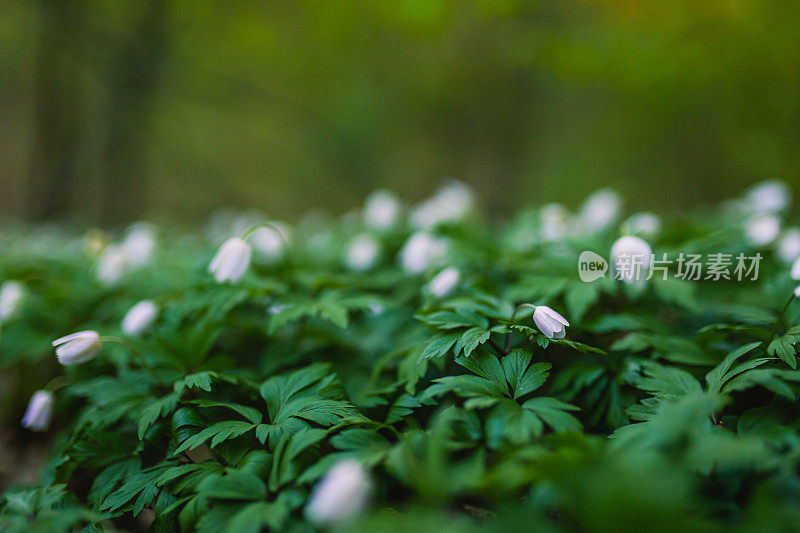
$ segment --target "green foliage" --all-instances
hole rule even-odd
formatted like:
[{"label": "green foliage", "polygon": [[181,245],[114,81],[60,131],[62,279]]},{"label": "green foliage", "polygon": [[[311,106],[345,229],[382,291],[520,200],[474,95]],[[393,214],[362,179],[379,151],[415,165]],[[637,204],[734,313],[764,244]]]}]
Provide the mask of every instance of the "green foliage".
[{"label": "green foliage", "polygon": [[[520,235],[539,235],[539,211],[530,211],[505,224],[489,226],[476,215],[432,230],[448,241],[447,263],[462,273],[451,293],[437,296],[427,285],[441,265],[419,274],[407,273],[394,258],[411,232],[402,226],[379,235],[383,253],[369,271],[352,272],[340,260],[349,241],[366,229],[350,218],[325,226],[326,238],[315,240],[316,226],[299,226],[283,261],[254,261],[238,283],[215,284],[206,270],[214,245],[165,233],[155,257],[114,286],[101,285],[92,274],[96,259],[66,234],[60,246],[40,246],[37,236],[17,235],[13,254],[0,255],[0,278],[21,280],[27,291],[22,307],[0,330],[0,366],[19,378],[2,391],[2,405],[17,421],[26,396],[55,377],[55,414],[51,429],[37,438],[49,443],[50,462],[40,473],[38,486],[10,486],[0,498],[0,528],[4,531],[130,530],[145,524],[153,531],[244,532],[268,530],[306,531],[314,528],[305,509],[313,488],[336,462],[351,458],[366,466],[372,481],[372,505],[350,526],[357,530],[623,530],[657,526],[672,530],[768,529],[774,516],[790,524],[800,520],[799,373],[795,347],[800,335],[800,307],[793,300],[781,311],[794,286],[787,269],[766,250],[758,281],[649,281],[638,288],[607,278],[591,283],[580,282],[575,267],[581,250],[605,252],[618,234],[615,229],[571,235],[557,242],[536,239],[519,242]],[[739,231],[739,221],[720,212],[669,224],[650,242],[655,250],[751,250]],[[94,360],[63,368],[55,363],[49,341],[65,333],[91,328],[123,342],[105,341]],[[151,328],[138,336],[122,333],[120,317],[143,297],[156,301],[160,311]],[[551,306],[570,320],[563,340],[543,336],[524,303]]]}]

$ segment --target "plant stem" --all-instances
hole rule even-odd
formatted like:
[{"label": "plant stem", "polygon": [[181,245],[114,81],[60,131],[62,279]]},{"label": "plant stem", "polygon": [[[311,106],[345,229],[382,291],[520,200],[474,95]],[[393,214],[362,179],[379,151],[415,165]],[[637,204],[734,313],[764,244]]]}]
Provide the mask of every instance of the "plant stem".
[{"label": "plant stem", "polygon": [[161,381],[153,368],[146,360],[142,353],[132,345],[126,341],[123,340],[116,337],[105,336],[98,339],[102,342],[111,342],[122,346],[129,350],[157,383]]},{"label": "plant stem", "polygon": [[770,340],[774,337],[777,331],[778,325],[781,319],[789,307],[792,302],[795,298],[794,292],[784,306],[778,316],[773,327],[772,332],[770,336]]},{"label": "plant stem", "polygon": [[[535,312],[536,306],[529,303],[524,303],[517,306],[513,312],[511,318],[509,322],[509,326],[513,325],[515,318],[517,314],[522,308],[527,307],[531,307]],[[506,336],[504,350],[504,354],[506,354],[510,351],[511,343],[512,333],[513,332],[509,331]]]}]

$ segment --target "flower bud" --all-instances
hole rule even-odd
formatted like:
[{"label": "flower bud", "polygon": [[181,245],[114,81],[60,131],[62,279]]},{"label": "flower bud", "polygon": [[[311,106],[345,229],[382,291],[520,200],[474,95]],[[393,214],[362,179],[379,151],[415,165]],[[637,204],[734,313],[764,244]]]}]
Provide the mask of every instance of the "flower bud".
[{"label": "flower bud", "polygon": [[568,321],[558,313],[549,307],[544,305],[535,307],[533,315],[534,322],[540,331],[549,338],[562,339],[565,335],[565,327],[569,325]]},{"label": "flower bud", "polygon": [[619,278],[626,283],[645,281],[651,261],[651,256],[652,252],[648,243],[639,237],[627,235],[620,238],[612,245],[611,252],[611,262],[615,269]]},{"label": "flower bud", "polygon": [[779,180],[767,180],[755,185],[747,191],[744,198],[744,202],[747,209],[753,212],[760,213],[774,213],[782,211],[787,208],[791,200],[791,192],[785,183]]},{"label": "flower bud", "polygon": [[156,247],[156,239],[155,232],[151,226],[145,223],[138,223],[131,226],[120,246],[125,255],[127,264],[133,267],[139,267],[149,262]]},{"label": "flower bud", "polygon": [[422,229],[431,229],[442,223],[456,222],[464,217],[472,208],[474,204],[474,192],[468,185],[456,180],[451,180],[433,196],[415,206],[409,217],[410,224],[413,228]]},{"label": "flower bud", "polygon": [[396,226],[399,220],[401,209],[400,202],[395,194],[390,191],[384,190],[375,190],[368,198],[365,204],[364,211],[364,222],[368,228],[378,231],[384,231]]},{"label": "flower bud", "polygon": [[373,267],[378,258],[380,247],[377,241],[369,235],[363,234],[354,238],[350,243],[347,250],[346,261],[347,267],[354,271],[365,271]]},{"label": "flower bud", "polygon": [[122,320],[121,327],[124,333],[131,336],[138,336],[147,330],[151,325],[158,313],[158,309],[154,302],[147,300],[143,300],[134,305],[126,314]]},{"label": "flower bud", "polygon": [[777,254],[780,260],[787,264],[792,263],[800,254],[800,228],[787,228],[784,232],[778,243],[777,250]]},{"label": "flower bud", "polygon": [[433,237],[427,232],[421,231],[413,234],[405,243],[399,253],[399,259],[402,266],[407,272],[414,274],[421,273],[436,263],[440,262],[446,254],[447,248],[447,241]]},{"label": "flower bud", "polygon": [[309,498],[305,511],[307,518],[315,524],[341,524],[358,516],[366,506],[370,492],[370,483],[367,472],[360,463],[352,459],[345,459],[335,464],[314,488]]},{"label": "flower bud", "polygon": [[270,226],[263,226],[258,228],[253,231],[249,239],[257,253],[258,257],[269,263],[276,262],[284,256],[286,245],[289,239],[290,230],[286,224],[279,222],[275,222]]},{"label": "flower bud", "polygon": [[107,286],[113,286],[119,283],[126,271],[128,266],[128,260],[127,255],[123,248],[117,244],[109,244],[104,249],[98,258],[96,268],[96,274],[99,281]]},{"label": "flower bud", "polygon": [[780,232],[781,226],[780,220],[777,216],[769,214],[758,214],[746,219],[744,228],[746,240],[753,246],[763,246],[769,244],[775,240]]},{"label": "flower bud", "polygon": [[227,281],[236,282],[243,276],[248,269],[252,253],[252,249],[250,245],[242,239],[238,237],[231,237],[223,243],[209,265],[208,271],[213,274],[215,279],[219,284]]},{"label": "flower bud", "polygon": [[429,292],[439,298],[443,298],[452,292],[456,287],[460,278],[460,271],[454,267],[448,267],[439,272],[429,283],[427,287]]},{"label": "flower bud", "polygon": [[60,338],[52,342],[52,346],[56,347],[56,355],[60,364],[66,366],[84,363],[90,360],[99,352],[101,345],[97,331],[88,330],[71,334]]},{"label": "flower bud", "polygon": [[661,221],[657,215],[649,212],[640,212],[630,216],[625,222],[628,226],[630,233],[642,235],[646,237],[652,237],[659,233],[661,226]]},{"label": "flower bud", "polygon": [[581,229],[587,232],[592,233],[604,230],[612,224],[618,217],[622,202],[618,193],[611,189],[600,189],[595,192],[586,199],[583,204],[580,211],[579,218]]},{"label": "flower bud", "polygon": [[25,413],[21,422],[22,427],[28,428],[33,431],[43,431],[47,429],[51,421],[54,398],[51,392],[43,390],[38,390],[32,396],[29,402]]},{"label": "flower bud", "polygon": [[24,286],[19,281],[5,281],[0,287],[0,323],[7,321],[15,315],[24,296]]}]

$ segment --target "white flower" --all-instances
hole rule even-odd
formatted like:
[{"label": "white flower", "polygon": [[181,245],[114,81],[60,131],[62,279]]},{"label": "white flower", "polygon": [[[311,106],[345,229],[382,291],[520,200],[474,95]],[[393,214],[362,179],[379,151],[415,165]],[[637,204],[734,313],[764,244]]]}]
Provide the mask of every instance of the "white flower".
[{"label": "white flower", "polygon": [[400,216],[401,208],[400,201],[393,192],[385,190],[376,190],[367,198],[364,209],[364,221],[367,227],[377,231],[384,231],[397,225]]},{"label": "white flower", "polygon": [[790,277],[795,280],[800,280],[800,257],[796,258],[791,267],[790,272]]},{"label": "white flower", "polygon": [[585,231],[592,233],[603,230],[610,226],[618,217],[622,202],[618,193],[611,189],[600,189],[588,197],[584,202],[581,208],[579,216],[581,228]]},{"label": "white flower", "polygon": [[366,234],[362,234],[352,239],[348,246],[345,260],[348,267],[354,271],[365,271],[373,267],[377,261],[380,249],[379,243],[372,237]]},{"label": "white flower", "polygon": [[56,355],[59,363],[65,366],[80,364],[89,361],[99,352],[101,345],[97,331],[88,330],[75,333],[60,338],[52,342],[52,346],[56,347]]},{"label": "white flower", "polygon": [[452,179],[432,197],[418,204],[410,214],[409,220],[412,227],[420,229],[431,229],[442,223],[457,221],[464,217],[474,204],[474,193],[468,185]]},{"label": "white flower", "polygon": [[428,287],[429,292],[437,297],[442,298],[446,296],[453,291],[459,282],[460,274],[459,270],[454,267],[448,267],[439,272],[429,283],[427,289]]},{"label": "white flower", "polygon": [[128,264],[133,267],[137,267],[145,264],[150,261],[156,246],[156,241],[155,232],[151,226],[143,223],[139,223],[130,227],[125,238],[120,245],[123,251]]},{"label": "white flower", "polygon": [[121,325],[123,332],[131,336],[138,336],[148,329],[158,314],[158,309],[155,303],[149,300],[143,300],[134,305],[126,314],[123,319]]},{"label": "white flower", "polygon": [[785,183],[779,180],[768,180],[760,183],[749,189],[745,195],[744,200],[746,208],[753,212],[760,213],[774,213],[782,211],[787,208],[791,200],[791,192]]},{"label": "white flower", "polygon": [[639,212],[629,217],[626,221],[629,231],[634,234],[640,234],[649,237],[656,235],[661,230],[661,219],[656,215],[649,212]]},{"label": "white flower", "polygon": [[103,251],[97,260],[96,271],[97,277],[99,281],[108,286],[116,285],[122,278],[126,272],[128,265],[128,256],[124,249],[118,244],[109,244]]},{"label": "white flower", "polygon": [[794,296],[798,298],[800,298],[800,285],[798,285],[794,290]]},{"label": "white flower", "polygon": [[51,421],[54,398],[51,392],[43,390],[38,390],[32,396],[29,402],[25,413],[21,422],[22,427],[28,428],[33,431],[45,431],[49,426]]},{"label": "white flower", "polygon": [[358,516],[366,506],[369,500],[371,485],[367,472],[360,463],[352,459],[345,459],[335,464],[314,488],[309,498],[305,511],[307,518],[315,524],[341,524]]},{"label": "white flower", "polygon": [[0,287],[0,323],[8,320],[13,317],[18,310],[21,302],[24,296],[24,286],[19,281],[5,281]]},{"label": "white flower", "polygon": [[429,233],[424,231],[420,231],[413,234],[405,243],[399,253],[399,259],[402,266],[407,272],[415,274],[420,273],[426,270],[434,264],[442,260],[446,254],[447,250],[447,242],[442,239],[435,238]]},{"label": "white flower", "polygon": [[540,211],[540,226],[541,238],[545,241],[557,241],[561,240],[567,236],[573,227],[573,222],[572,217],[568,210],[562,205],[557,203],[551,203],[543,206]]},{"label": "white flower", "polygon": [[549,307],[543,306],[536,306],[533,315],[534,322],[540,331],[549,338],[562,339],[565,335],[565,327],[569,326],[569,322],[561,315]]},{"label": "white flower", "polygon": [[781,226],[780,220],[777,216],[769,214],[758,214],[746,219],[744,228],[746,240],[752,245],[757,246],[764,246],[769,244],[775,240],[780,232]]},{"label": "white flower", "polygon": [[285,224],[280,222],[273,222],[271,226],[263,226],[254,230],[248,239],[259,256],[268,262],[275,262],[284,256],[286,245],[289,239],[290,233],[289,227]]},{"label": "white flower", "polygon": [[612,265],[615,267],[619,279],[627,283],[645,281],[651,261],[652,250],[648,243],[639,237],[627,235],[620,238],[612,245],[610,256]]},{"label": "white flower", "polygon": [[785,263],[792,263],[800,254],[800,228],[787,228],[784,232],[778,243],[777,250],[778,257]]},{"label": "white flower", "polygon": [[223,243],[209,265],[208,271],[213,274],[215,279],[219,284],[227,281],[236,282],[244,275],[248,268],[250,263],[252,253],[252,249],[250,245],[242,239],[238,237],[231,237]]}]

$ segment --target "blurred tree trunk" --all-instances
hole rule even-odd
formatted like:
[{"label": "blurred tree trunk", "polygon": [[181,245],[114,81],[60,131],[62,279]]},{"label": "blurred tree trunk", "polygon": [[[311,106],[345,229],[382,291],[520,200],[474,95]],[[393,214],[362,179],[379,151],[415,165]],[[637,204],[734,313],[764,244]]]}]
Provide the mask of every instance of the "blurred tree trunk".
[{"label": "blurred tree trunk", "polygon": [[[77,216],[93,223],[117,224],[141,215],[147,199],[147,142],[152,104],[159,83],[168,29],[167,13],[169,2],[160,0],[117,6],[129,12],[130,26],[121,28],[109,22],[91,3],[57,0],[40,0],[41,30],[35,77],[35,136],[26,212],[31,219],[54,219]],[[87,78],[100,82],[100,92],[95,92],[87,83]]]},{"label": "blurred tree trunk", "polygon": [[84,32],[84,20],[81,14],[81,5],[60,0],[40,0],[41,25],[34,86],[35,98],[35,130],[26,212],[30,218],[42,219],[66,216],[71,211],[76,193],[80,152],[80,132],[83,125],[80,80],[75,68],[77,61],[69,44]]},{"label": "blurred tree trunk", "polygon": [[141,12],[135,28],[126,39],[121,40],[108,68],[110,74],[108,108],[107,112],[108,126],[103,155],[105,162],[101,208],[102,221],[108,225],[129,221],[141,215],[146,206],[148,185],[147,174],[147,142],[149,134],[152,104],[160,81],[168,34],[168,2],[164,0],[151,0],[141,5]]}]

